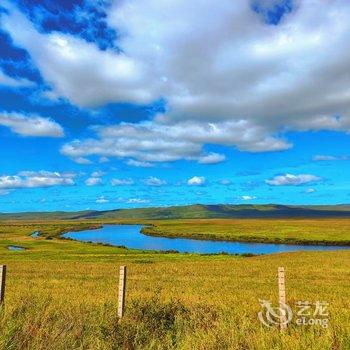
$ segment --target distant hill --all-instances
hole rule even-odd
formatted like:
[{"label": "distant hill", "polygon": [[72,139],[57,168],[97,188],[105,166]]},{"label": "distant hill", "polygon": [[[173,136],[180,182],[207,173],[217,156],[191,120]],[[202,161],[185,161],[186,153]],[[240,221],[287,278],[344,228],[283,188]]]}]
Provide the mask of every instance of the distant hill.
[{"label": "distant hill", "polygon": [[205,218],[274,218],[323,217],[350,217],[350,205],[331,205],[323,206],[319,205],[309,206],[294,206],[269,204],[265,205],[208,205],[194,204],[196,205],[163,207],[124,209],[120,209],[104,211],[90,211],[68,212],[59,211],[55,212],[37,212],[15,213],[10,214],[4,213],[0,213],[0,220],[57,220],[102,219],[182,219]]}]

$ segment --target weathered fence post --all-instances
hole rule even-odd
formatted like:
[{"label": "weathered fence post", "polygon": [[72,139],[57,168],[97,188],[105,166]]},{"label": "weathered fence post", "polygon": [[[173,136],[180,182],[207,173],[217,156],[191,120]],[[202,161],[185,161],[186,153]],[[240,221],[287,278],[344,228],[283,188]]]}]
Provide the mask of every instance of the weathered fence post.
[{"label": "weathered fence post", "polygon": [[6,275],[6,265],[0,265],[0,306],[4,301],[5,293]]},{"label": "weathered fence post", "polygon": [[125,299],[126,279],[126,266],[120,266],[119,283],[118,302],[118,317],[121,319],[123,317],[125,304]]},{"label": "weathered fence post", "polygon": [[280,327],[281,331],[282,331],[287,328],[286,307],[285,308],[286,303],[286,299],[285,280],[285,274],[284,267],[279,267],[278,270],[278,280],[279,294],[279,298],[280,318]]}]

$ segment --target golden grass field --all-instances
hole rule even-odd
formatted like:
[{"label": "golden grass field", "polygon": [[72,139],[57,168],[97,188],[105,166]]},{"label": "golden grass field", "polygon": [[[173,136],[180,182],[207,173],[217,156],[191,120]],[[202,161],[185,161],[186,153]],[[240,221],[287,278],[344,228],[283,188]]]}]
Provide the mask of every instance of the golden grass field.
[{"label": "golden grass field", "polygon": [[[81,229],[92,224],[77,222],[13,223],[2,222],[0,226],[0,264],[8,265],[8,273],[5,306],[0,313],[0,349],[65,349],[254,349],[258,350],[289,349],[321,350],[332,349],[350,349],[350,251],[320,252],[301,252],[249,257],[242,257],[223,255],[206,255],[170,254],[136,251],[95,244],[83,243],[55,238],[59,233],[68,229]],[[278,295],[276,274],[278,266],[284,266],[286,270],[287,302],[293,307],[298,300],[325,301],[329,303],[329,327],[289,325],[287,331],[282,333],[276,328],[267,328],[259,323],[257,314],[260,310],[259,299],[267,299],[276,303]],[[286,222],[254,220],[244,220],[238,234],[266,236],[272,231],[303,239],[310,223],[292,220]],[[225,233],[225,238],[232,230],[232,222],[207,220],[203,222],[192,221],[155,222],[156,227],[172,226],[172,232],[184,233],[203,232]],[[349,240],[349,220],[321,220],[318,224],[313,221],[312,240]],[[126,314],[122,321],[118,322],[116,314],[117,306],[118,270],[120,265],[127,265],[128,269]],[[52,239],[29,237],[36,228]],[[28,248],[22,252],[8,251],[7,245],[18,245]],[[268,230],[267,225],[275,225],[276,231]]]},{"label": "golden grass field", "polygon": [[340,244],[350,245],[350,219],[346,218],[324,219],[300,218],[302,219],[214,219],[160,220],[156,222],[151,226],[144,228],[143,232],[147,234],[174,237],[188,237],[202,239],[248,241],[278,243],[328,244]]}]

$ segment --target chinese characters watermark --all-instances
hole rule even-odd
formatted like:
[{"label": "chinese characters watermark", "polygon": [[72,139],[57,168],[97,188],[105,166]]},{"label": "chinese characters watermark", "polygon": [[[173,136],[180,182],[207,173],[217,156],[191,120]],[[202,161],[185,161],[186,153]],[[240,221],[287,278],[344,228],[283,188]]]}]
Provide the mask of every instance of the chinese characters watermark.
[{"label": "chinese characters watermark", "polygon": [[271,302],[266,300],[259,300],[262,308],[258,314],[258,318],[262,324],[268,327],[272,327],[276,325],[281,325],[281,323],[288,324],[294,321],[297,326],[317,325],[327,329],[329,322],[329,314],[328,309],[329,303],[324,301],[318,301],[314,302],[306,301],[297,301],[294,306],[296,310],[293,312],[291,307],[286,304],[282,304],[278,307],[273,307]]}]

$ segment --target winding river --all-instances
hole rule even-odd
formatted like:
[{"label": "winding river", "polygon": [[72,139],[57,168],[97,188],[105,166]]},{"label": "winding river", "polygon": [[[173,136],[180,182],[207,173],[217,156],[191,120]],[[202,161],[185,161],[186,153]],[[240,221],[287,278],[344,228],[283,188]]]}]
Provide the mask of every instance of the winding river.
[{"label": "winding river", "polygon": [[231,254],[245,254],[249,253],[256,254],[266,254],[282,252],[299,251],[313,251],[315,250],[322,251],[346,249],[350,249],[350,246],[333,246],[311,245],[297,245],[258,243],[202,240],[183,238],[171,238],[145,235],[140,232],[142,227],[141,225],[106,225],[99,229],[87,230],[76,232],[70,232],[63,235],[64,237],[82,241],[89,241],[97,243],[104,243],[116,246],[124,246],[131,249],[166,251],[175,250],[181,253],[193,253],[212,254],[224,252]]}]

